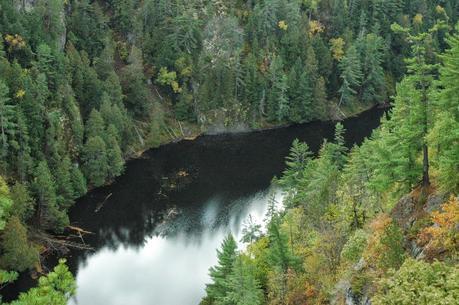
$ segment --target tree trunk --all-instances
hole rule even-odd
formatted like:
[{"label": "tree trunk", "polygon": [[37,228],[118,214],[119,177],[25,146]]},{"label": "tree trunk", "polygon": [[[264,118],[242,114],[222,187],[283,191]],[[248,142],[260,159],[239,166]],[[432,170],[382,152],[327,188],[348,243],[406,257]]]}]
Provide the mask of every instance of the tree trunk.
[{"label": "tree trunk", "polygon": [[429,165],[428,152],[428,148],[427,144],[424,144],[423,147],[423,176],[422,183],[423,187],[426,187],[430,185],[429,172]]}]

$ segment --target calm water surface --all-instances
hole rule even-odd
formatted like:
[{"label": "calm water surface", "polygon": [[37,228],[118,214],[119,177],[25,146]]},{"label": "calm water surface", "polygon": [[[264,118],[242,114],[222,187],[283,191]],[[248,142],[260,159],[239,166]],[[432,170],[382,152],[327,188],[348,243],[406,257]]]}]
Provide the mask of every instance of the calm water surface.
[{"label": "calm water surface", "polygon": [[[167,145],[147,152],[143,158],[129,162],[125,173],[111,186],[95,190],[77,202],[70,215],[73,224],[96,234],[85,236],[85,242],[94,247],[95,251],[73,251],[67,261],[77,278],[78,291],[71,305],[197,305],[205,292],[205,283],[209,281],[208,268],[216,263],[216,250],[230,231],[240,240],[240,232],[249,215],[258,223],[263,220],[270,194],[275,193],[277,200],[281,202],[281,195],[270,187],[272,178],[280,175],[284,168],[284,161],[292,142],[296,138],[307,142],[313,151],[317,151],[324,138],[332,138],[335,124],[317,122],[285,128],[260,132],[201,137],[196,140]],[[347,145],[359,143],[378,125],[383,110],[373,109],[357,117],[345,121]]]}]

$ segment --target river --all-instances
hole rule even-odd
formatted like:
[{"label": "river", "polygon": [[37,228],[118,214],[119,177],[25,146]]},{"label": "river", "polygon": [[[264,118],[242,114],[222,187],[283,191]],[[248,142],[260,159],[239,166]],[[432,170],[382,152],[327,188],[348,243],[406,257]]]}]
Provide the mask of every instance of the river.
[{"label": "river", "polygon": [[[231,231],[239,241],[244,223],[250,216],[256,223],[263,220],[268,200],[274,195],[277,201],[281,201],[281,194],[271,186],[272,178],[281,174],[285,166],[284,162],[294,138],[307,142],[313,152],[317,152],[324,138],[333,138],[334,124],[330,122],[314,122],[284,128],[255,132],[200,137],[196,140],[170,144],[146,152],[141,158],[128,162],[125,173],[109,186],[94,190],[77,202],[70,212],[72,225],[81,227],[95,234],[84,236],[84,241],[93,247],[95,251],[72,251],[68,258],[68,263],[76,278],[78,287],[76,297],[71,301],[71,305],[197,305],[205,293],[205,284],[209,281],[208,268],[217,262],[216,252],[225,236]],[[348,146],[361,142],[379,123],[383,110],[374,108],[356,117],[345,120],[344,125],[347,130],[345,138]],[[14,290],[23,290],[28,281],[22,279],[15,285]]]}]

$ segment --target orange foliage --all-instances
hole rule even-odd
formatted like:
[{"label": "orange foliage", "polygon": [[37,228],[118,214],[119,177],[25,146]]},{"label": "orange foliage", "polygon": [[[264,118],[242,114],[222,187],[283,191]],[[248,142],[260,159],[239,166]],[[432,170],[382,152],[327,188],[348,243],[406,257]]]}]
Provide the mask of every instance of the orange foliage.
[{"label": "orange foliage", "polygon": [[371,230],[372,234],[369,236],[367,246],[364,251],[363,254],[364,259],[370,264],[376,266],[382,261],[388,250],[387,245],[383,244],[382,240],[385,235],[387,230],[393,221],[389,215],[384,213],[378,216],[371,222],[369,226]]},{"label": "orange foliage", "polygon": [[459,202],[458,198],[452,197],[449,201],[442,205],[441,211],[435,211],[431,213],[431,219],[434,224],[433,225],[423,229],[418,236],[418,240],[420,244],[425,245],[425,251],[429,257],[435,256],[435,255],[447,252],[454,252],[459,250],[459,232],[458,228],[459,224]]}]

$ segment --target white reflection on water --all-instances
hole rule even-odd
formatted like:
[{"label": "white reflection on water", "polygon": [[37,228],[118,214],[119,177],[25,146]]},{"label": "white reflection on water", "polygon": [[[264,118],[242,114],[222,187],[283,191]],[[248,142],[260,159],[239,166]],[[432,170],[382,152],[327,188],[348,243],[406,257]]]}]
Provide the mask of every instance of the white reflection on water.
[{"label": "white reflection on water", "polygon": [[[180,231],[182,227],[179,223],[174,235],[147,237],[144,246],[139,249],[120,247],[116,250],[105,248],[97,252],[78,268],[77,281],[78,288],[76,298],[69,303],[73,305],[189,305],[198,305],[205,292],[205,285],[209,280],[208,269],[217,262],[216,251],[227,234],[231,231],[239,241],[241,237],[242,224],[250,215],[255,223],[262,223],[266,213],[269,199],[269,192],[260,192],[250,197],[230,203],[224,215],[219,215],[219,206],[224,204],[221,199],[213,199],[204,204],[199,221],[203,228],[202,233],[192,237],[188,234]],[[276,200],[279,204],[283,200],[280,193],[276,191]],[[177,222],[183,221],[187,217],[186,210]],[[218,217],[225,217],[227,221],[220,221]],[[245,247],[240,243],[240,248]]]}]

